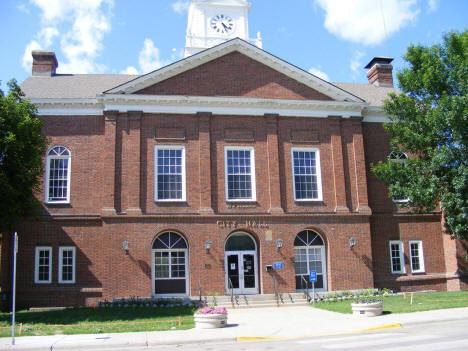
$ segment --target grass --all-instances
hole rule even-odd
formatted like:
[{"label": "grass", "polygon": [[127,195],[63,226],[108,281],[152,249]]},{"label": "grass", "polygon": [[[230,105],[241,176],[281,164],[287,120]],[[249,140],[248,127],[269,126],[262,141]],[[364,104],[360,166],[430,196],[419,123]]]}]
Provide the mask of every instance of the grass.
[{"label": "grass", "polygon": [[[457,292],[445,292],[423,293],[415,293],[412,306],[410,303],[410,297],[408,292],[405,300],[402,295],[394,296],[388,296],[383,298],[383,314],[396,313],[407,313],[451,308],[468,307],[468,291],[459,291]],[[316,308],[342,313],[352,313],[351,308],[351,304],[352,300],[344,300],[346,301],[328,302],[320,302],[315,304]]]},{"label": "grass", "polygon": [[[21,336],[28,336],[66,334],[85,334],[130,332],[164,330],[178,329],[178,318],[182,317],[181,329],[189,329],[194,327],[193,314],[196,308],[188,307],[154,308],[115,308],[72,308],[60,311],[48,311],[40,312],[18,311],[16,315],[16,325],[23,324]],[[10,327],[0,329],[0,337],[9,337],[11,333],[11,313],[0,313],[0,327]],[[175,322],[152,323],[156,321],[166,321],[175,319]],[[16,327],[16,336],[20,330]]]}]

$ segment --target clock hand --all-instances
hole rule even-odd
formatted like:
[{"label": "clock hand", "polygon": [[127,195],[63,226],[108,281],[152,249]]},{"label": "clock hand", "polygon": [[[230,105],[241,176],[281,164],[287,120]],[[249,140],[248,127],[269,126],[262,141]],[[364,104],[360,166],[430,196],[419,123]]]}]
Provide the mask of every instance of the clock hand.
[{"label": "clock hand", "polygon": [[227,32],[229,29],[224,22],[222,22],[222,26],[224,27]]}]

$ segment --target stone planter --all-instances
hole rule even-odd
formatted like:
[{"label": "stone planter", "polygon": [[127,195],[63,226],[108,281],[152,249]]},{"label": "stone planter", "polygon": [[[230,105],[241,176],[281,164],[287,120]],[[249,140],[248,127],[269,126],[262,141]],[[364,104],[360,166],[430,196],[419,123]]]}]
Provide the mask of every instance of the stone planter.
[{"label": "stone planter", "polygon": [[195,327],[200,329],[204,329],[221,328],[226,326],[227,324],[227,314],[223,313],[217,314],[196,314],[198,313],[194,314]]},{"label": "stone planter", "polygon": [[383,304],[382,300],[381,302],[367,303],[353,303],[351,304],[353,315],[354,316],[366,317],[370,317],[377,316],[382,314]]}]

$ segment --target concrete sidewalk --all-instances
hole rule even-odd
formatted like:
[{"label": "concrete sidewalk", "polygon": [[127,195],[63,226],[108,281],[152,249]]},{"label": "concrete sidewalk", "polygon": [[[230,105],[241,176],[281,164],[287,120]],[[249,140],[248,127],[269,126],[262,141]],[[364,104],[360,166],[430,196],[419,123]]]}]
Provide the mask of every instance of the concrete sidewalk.
[{"label": "concrete sidewalk", "polygon": [[393,324],[407,324],[446,320],[468,320],[468,308],[462,308],[432,311],[401,314],[393,314],[366,318],[347,315],[303,306],[299,307],[250,309],[229,310],[228,327],[219,329],[198,329],[148,332],[103,334],[71,335],[24,337],[16,337],[16,345],[11,346],[11,338],[0,338],[0,350],[90,350],[104,348],[109,349],[113,348],[138,347],[195,343],[235,341],[239,338],[251,337],[255,339],[270,338],[290,338],[309,337],[325,335],[358,332],[371,328],[388,328]]}]

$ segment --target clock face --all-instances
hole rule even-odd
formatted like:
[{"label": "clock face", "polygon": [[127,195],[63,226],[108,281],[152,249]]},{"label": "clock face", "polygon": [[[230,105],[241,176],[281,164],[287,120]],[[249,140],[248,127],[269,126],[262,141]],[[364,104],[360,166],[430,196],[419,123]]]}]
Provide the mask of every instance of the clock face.
[{"label": "clock face", "polygon": [[226,15],[220,14],[218,14],[211,19],[210,24],[212,29],[221,34],[226,34],[232,32],[234,27],[234,22],[232,18]]}]

